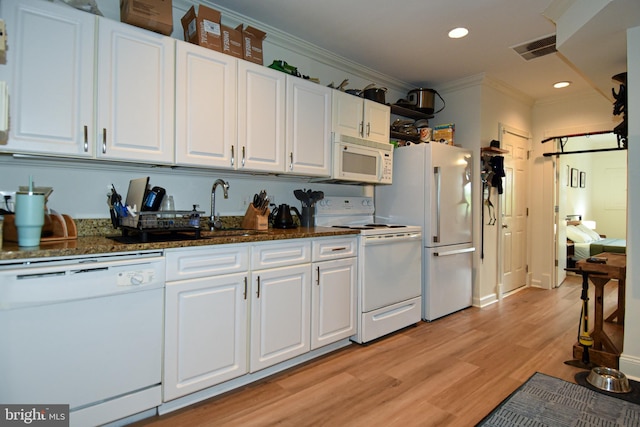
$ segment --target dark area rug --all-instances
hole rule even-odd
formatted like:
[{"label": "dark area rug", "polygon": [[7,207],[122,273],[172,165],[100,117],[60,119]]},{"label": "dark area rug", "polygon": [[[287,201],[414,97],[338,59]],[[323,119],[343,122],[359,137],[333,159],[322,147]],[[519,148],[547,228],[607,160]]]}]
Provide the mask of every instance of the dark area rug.
[{"label": "dark area rug", "polygon": [[519,426],[536,427],[548,426],[552,427],[573,426],[586,427],[590,426],[609,427],[618,426],[623,427],[640,426],[640,405],[622,399],[597,392],[586,387],[540,373],[536,373],[530,378],[477,425],[488,427],[515,427]]}]

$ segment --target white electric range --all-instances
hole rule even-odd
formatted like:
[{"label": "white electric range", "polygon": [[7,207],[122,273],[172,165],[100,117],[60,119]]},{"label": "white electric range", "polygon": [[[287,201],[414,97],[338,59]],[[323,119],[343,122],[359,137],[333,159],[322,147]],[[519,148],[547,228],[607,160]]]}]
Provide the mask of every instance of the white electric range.
[{"label": "white electric range", "polygon": [[358,294],[357,311],[358,323],[357,334],[350,338],[357,343],[365,343],[421,321],[421,304],[422,238],[421,227],[396,224],[383,224],[374,222],[375,207],[373,197],[352,197],[328,196],[316,204],[315,226],[319,226],[355,229],[360,231],[358,238]]}]

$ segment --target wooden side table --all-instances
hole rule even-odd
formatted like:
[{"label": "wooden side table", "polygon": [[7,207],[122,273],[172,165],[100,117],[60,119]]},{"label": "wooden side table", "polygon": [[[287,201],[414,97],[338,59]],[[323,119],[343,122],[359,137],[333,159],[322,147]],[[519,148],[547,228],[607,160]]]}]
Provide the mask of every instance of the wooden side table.
[{"label": "wooden side table", "polygon": [[[590,336],[594,339],[593,350],[615,355],[616,361],[621,353],[622,348],[618,348],[603,328],[605,321],[615,323],[621,326],[624,324],[625,302],[626,255],[624,254],[606,252],[597,255],[598,258],[606,258],[605,264],[587,262],[587,260],[581,260],[576,263],[576,268],[592,271],[602,272],[607,274],[607,276],[589,276],[590,281],[594,286],[595,291],[594,320],[594,326]],[[611,315],[604,319],[604,286],[612,279],[618,279],[618,295],[617,308]],[[617,366],[608,366],[610,367],[617,368]]]}]

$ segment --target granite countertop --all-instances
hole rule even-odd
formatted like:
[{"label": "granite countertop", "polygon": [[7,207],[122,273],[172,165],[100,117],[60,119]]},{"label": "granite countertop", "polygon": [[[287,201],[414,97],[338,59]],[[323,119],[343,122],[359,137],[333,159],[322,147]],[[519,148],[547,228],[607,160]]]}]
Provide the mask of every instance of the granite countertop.
[{"label": "granite countertop", "polygon": [[122,232],[114,229],[104,220],[75,220],[78,227],[78,237],[74,239],[43,242],[36,248],[20,248],[16,243],[4,241],[0,253],[0,261],[23,260],[35,258],[53,258],[100,254],[107,254],[186,247],[205,246],[223,244],[270,241],[289,239],[308,238],[358,234],[357,230],[344,229],[325,227],[278,229],[271,228],[265,231],[231,229],[233,230],[202,231],[199,239],[195,239],[195,233],[187,234],[170,241],[155,241],[151,238],[149,243],[122,243]]}]

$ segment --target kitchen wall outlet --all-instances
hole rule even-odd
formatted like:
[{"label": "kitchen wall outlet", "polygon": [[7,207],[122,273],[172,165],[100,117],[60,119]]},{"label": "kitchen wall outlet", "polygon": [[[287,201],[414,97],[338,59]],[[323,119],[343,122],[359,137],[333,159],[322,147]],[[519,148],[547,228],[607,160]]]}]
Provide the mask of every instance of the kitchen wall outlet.
[{"label": "kitchen wall outlet", "polygon": [[[13,212],[14,210],[15,196],[16,192],[14,191],[1,191],[0,189],[0,208]],[[8,196],[7,200],[4,196]]]}]

